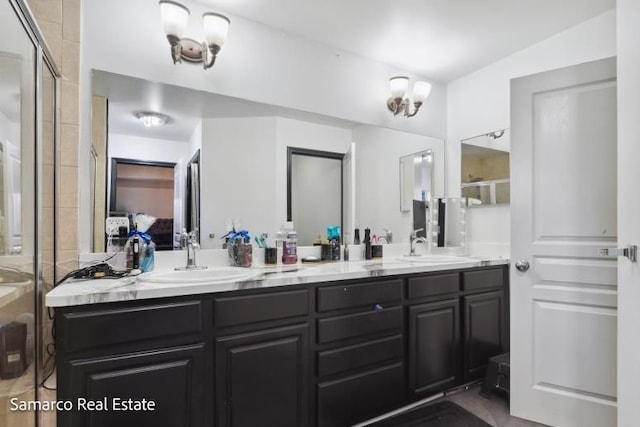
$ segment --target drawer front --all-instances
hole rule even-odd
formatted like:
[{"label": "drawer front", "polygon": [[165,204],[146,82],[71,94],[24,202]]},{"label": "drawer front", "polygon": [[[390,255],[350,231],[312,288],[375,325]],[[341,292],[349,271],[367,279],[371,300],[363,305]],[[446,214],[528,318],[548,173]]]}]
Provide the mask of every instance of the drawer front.
[{"label": "drawer front", "polygon": [[409,299],[425,297],[457,292],[459,289],[459,273],[447,273],[449,274],[436,275],[432,275],[421,277],[408,279],[407,291],[407,295]]},{"label": "drawer front", "polygon": [[318,357],[318,370],[320,378],[362,368],[386,362],[393,362],[403,357],[403,343],[402,336],[398,334],[390,337],[350,346],[326,351],[319,352]]},{"label": "drawer front", "polygon": [[356,423],[393,409],[404,401],[404,369],[401,363],[394,364],[335,381],[318,384],[318,425],[322,427],[333,427],[350,426]]},{"label": "drawer front", "polygon": [[350,338],[389,331],[399,331],[402,326],[402,309],[398,307],[387,309],[327,318],[318,320],[318,342],[319,344]]},{"label": "drawer front", "polygon": [[203,313],[201,301],[186,301],[175,303],[155,304],[125,308],[104,309],[99,311],[92,311],[72,313],[64,313],[62,317],[64,336],[67,341],[65,349],[69,352],[113,345],[129,343],[152,339],[156,339],[202,332],[203,328]]},{"label": "drawer front", "polygon": [[399,302],[401,299],[401,291],[402,279],[391,280],[349,285],[321,287],[317,289],[318,305],[318,311],[321,312],[353,307],[372,305],[383,303]]},{"label": "drawer front", "polygon": [[214,326],[231,326],[271,320],[275,320],[307,315],[309,311],[309,293],[307,289],[300,290],[228,297],[218,297],[214,299]]},{"label": "drawer front", "polygon": [[490,269],[473,271],[463,272],[462,275],[462,279],[463,291],[468,291],[501,288],[504,282],[504,270],[500,267],[495,269]]}]

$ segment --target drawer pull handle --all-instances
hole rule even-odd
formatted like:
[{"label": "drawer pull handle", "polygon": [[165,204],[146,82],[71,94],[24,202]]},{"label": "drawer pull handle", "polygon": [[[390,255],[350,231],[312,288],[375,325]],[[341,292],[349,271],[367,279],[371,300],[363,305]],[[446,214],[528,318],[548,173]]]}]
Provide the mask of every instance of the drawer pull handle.
[{"label": "drawer pull handle", "polygon": [[375,304],[372,308],[373,311],[379,311],[383,310],[383,306],[382,306],[379,304]]}]

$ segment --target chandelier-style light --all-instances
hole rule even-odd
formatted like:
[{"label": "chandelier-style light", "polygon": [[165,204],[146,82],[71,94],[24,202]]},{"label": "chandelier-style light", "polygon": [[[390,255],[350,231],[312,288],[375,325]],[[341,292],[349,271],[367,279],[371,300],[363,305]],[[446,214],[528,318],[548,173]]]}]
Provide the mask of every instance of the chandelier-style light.
[{"label": "chandelier-style light", "polygon": [[423,81],[417,81],[414,85],[412,93],[413,99],[413,111],[411,111],[411,102],[408,95],[409,78],[404,76],[397,76],[389,79],[389,84],[391,95],[387,102],[388,109],[393,112],[394,116],[401,113],[406,117],[412,117],[416,115],[420,108],[431,92],[431,84]]},{"label": "chandelier-style light", "polygon": [[171,46],[171,53],[174,64],[179,63],[183,60],[192,63],[203,63],[204,70],[210,68],[214,65],[216,57],[226,40],[230,23],[229,19],[223,15],[211,12],[204,13],[202,17],[205,37],[205,41],[201,42],[188,38],[181,38],[186,28],[190,12],[188,8],[180,3],[170,0],[159,0],[160,12],[164,31]]}]

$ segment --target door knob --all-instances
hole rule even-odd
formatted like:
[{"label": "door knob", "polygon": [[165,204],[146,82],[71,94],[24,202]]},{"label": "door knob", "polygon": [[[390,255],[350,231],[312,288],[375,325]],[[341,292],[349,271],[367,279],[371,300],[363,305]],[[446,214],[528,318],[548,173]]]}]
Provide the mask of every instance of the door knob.
[{"label": "door knob", "polygon": [[515,266],[518,271],[525,272],[529,269],[530,266],[528,261],[523,259],[520,259],[516,261]]}]

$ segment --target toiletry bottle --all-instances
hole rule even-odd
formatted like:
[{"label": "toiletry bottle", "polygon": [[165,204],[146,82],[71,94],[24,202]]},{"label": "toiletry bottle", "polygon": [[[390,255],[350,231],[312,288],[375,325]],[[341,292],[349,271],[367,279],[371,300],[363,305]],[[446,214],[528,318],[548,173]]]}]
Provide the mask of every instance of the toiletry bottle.
[{"label": "toiletry bottle", "polygon": [[364,237],[364,247],[365,245],[364,253],[364,257],[367,261],[372,259],[371,238],[370,233],[370,229],[366,227]]},{"label": "toiletry bottle", "polygon": [[340,245],[337,240],[338,239],[331,239],[330,244],[330,253],[331,253],[330,257],[332,261],[340,260]]},{"label": "toiletry bottle", "polygon": [[354,233],[354,240],[353,244],[355,245],[359,245],[360,243],[360,236],[359,229],[357,228],[355,228]]},{"label": "toiletry bottle", "polygon": [[293,222],[285,223],[283,246],[282,259],[282,264],[296,264],[298,259],[297,254],[297,234],[294,229]]},{"label": "toiletry bottle", "polygon": [[346,244],[344,246],[343,256],[343,260],[345,261],[349,261],[349,246],[350,245]]}]

